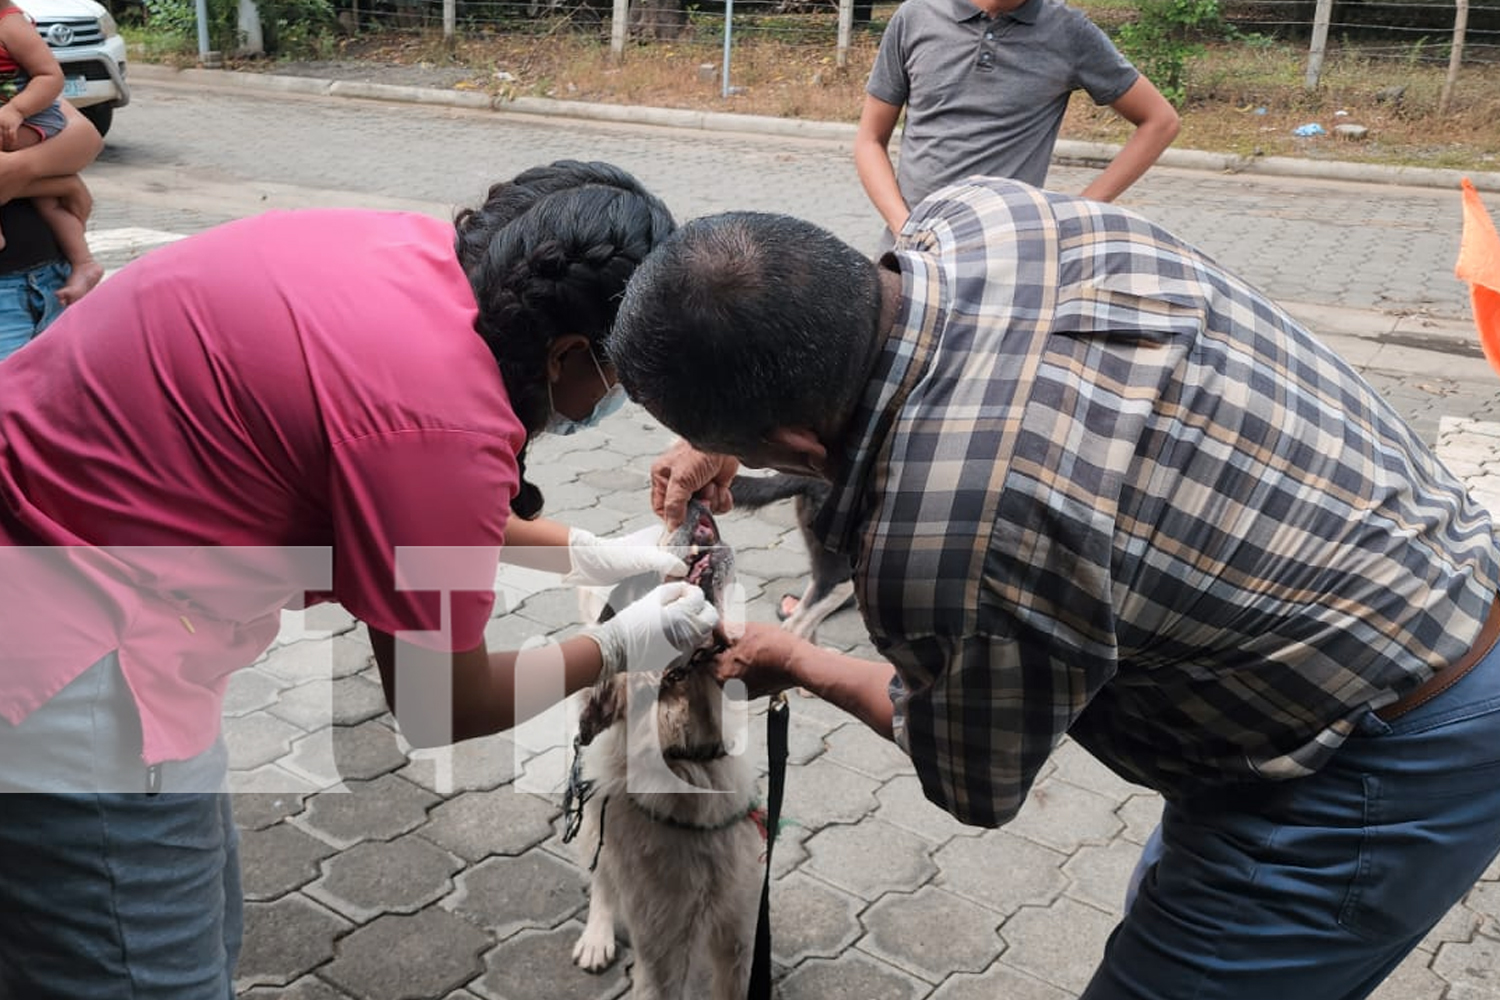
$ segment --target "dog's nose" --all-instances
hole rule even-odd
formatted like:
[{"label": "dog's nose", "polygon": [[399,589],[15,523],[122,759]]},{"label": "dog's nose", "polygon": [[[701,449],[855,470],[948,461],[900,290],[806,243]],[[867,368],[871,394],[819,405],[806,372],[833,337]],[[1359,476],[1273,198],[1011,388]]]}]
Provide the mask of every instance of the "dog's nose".
[{"label": "dog's nose", "polygon": [[716,526],[711,516],[705,512],[699,517],[692,530],[692,539],[694,544],[701,545],[713,545],[717,543],[719,538]]}]

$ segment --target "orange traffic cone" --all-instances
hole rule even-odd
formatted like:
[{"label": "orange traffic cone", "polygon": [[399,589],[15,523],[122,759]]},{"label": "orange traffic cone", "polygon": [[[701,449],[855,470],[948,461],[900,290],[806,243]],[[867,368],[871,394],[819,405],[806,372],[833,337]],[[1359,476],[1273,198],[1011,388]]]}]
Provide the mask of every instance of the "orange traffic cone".
[{"label": "orange traffic cone", "polygon": [[1458,278],[1470,284],[1472,308],[1482,349],[1493,369],[1500,373],[1500,236],[1471,182],[1465,177],[1462,181],[1463,195],[1463,230],[1460,251],[1455,271]]}]

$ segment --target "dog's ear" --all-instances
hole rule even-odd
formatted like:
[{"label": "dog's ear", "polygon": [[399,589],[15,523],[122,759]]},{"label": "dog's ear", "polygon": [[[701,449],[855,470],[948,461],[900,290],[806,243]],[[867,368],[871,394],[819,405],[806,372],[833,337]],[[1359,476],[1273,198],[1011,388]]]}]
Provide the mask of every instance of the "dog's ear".
[{"label": "dog's ear", "polygon": [[600,734],[612,726],[624,713],[626,705],[626,693],[623,675],[616,674],[595,684],[585,701],[579,715],[579,745],[587,746]]}]

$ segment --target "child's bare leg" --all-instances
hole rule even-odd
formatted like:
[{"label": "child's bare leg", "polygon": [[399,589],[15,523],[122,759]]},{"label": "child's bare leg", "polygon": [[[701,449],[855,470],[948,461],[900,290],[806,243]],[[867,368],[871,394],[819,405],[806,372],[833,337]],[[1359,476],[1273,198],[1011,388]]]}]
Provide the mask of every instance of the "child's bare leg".
[{"label": "child's bare leg", "polygon": [[0,203],[18,197],[41,195],[35,188],[38,182],[75,175],[94,160],[104,143],[96,130],[79,112],[65,101],[60,106],[69,125],[47,141],[27,141],[27,133],[36,134],[31,128],[19,129],[16,152],[0,153]]},{"label": "child's bare leg", "polygon": [[38,212],[52,229],[61,251],[70,264],[71,275],[57,293],[58,300],[65,306],[71,305],[98,284],[104,274],[103,268],[95,261],[86,240],[84,219],[67,210],[59,198],[47,197],[33,200]]}]

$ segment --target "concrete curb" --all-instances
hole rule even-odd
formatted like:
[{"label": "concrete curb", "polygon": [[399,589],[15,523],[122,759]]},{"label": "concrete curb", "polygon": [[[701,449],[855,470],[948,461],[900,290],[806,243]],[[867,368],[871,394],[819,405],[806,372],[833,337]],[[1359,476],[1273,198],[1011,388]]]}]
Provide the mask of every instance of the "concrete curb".
[{"label": "concrete curb", "polygon": [[[425,104],[530,115],[845,142],[852,142],[856,126],[844,123],[624,105],[598,104],[531,97],[499,98],[480,92],[221,70],[179,69],[153,64],[131,64],[131,78],[150,82]],[[1388,166],[1290,157],[1250,157],[1184,149],[1167,149],[1158,162],[1163,166],[1194,170],[1338,180],[1364,183],[1457,189],[1465,176],[1481,191],[1500,193],[1500,172]],[[1053,155],[1056,162],[1087,166],[1102,165],[1112,159],[1120,147],[1110,144],[1060,140]]]},{"label": "concrete curb", "polygon": [[[1471,321],[1410,314],[1387,313],[1308,302],[1279,300],[1279,304],[1298,321],[1327,341],[1341,345],[1349,341],[1363,342],[1361,361],[1386,367],[1394,352],[1427,352],[1435,356],[1420,374],[1461,378],[1471,375],[1488,380],[1494,376],[1483,362],[1484,356],[1475,327]],[[1454,361],[1455,356],[1481,362],[1476,366]],[[1342,347],[1339,352],[1349,357],[1350,351]],[[1384,349],[1378,363],[1375,353]]]}]

